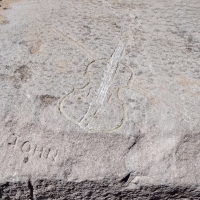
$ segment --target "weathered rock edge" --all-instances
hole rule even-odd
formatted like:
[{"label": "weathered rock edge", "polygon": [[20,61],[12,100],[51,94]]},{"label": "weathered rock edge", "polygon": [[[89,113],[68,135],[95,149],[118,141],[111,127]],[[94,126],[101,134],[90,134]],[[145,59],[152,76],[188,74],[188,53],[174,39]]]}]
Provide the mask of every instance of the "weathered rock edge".
[{"label": "weathered rock edge", "polygon": [[136,188],[131,190],[126,188],[126,184],[129,178],[129,176],[126,177],[119,182],[106,180],[100,181],[93,181],[73,182],[69,182],[61,180],[53,180],[43,179],[37,180],[32,183],[31,181],[17,182],[7,182],[0,184],[0,198],[8,200],[11,199],[30,200],[47,199],[65,199],[69,200],[74,199],[116,199],[114,200],[121,199],[127,200],[134,199],[138,200],[143,199],[153,200],[162,199],[186,199],[195,200],[200,199],[200,192],[195,185],[174,186],[170,185],[157,185],[139,186]]},{"label": "weathered rock edge", "polygon": [[[149,127],[157,127],[154,137],[150,136],[131,154],[137,156],[136,161],[141,159],[141,155],[147,154],[147,161],[152,161],[150,155],[148,159],[148,147],[141,154],[140,147],[150,142],[156,144],[152,149],[159,147],[155,155],[161,155],[159,162],[153,159],[152,170],[161,164],[162,158],[166,155],[172,156],[159,145],[168,138],[167,149],[170,149],[168,145],[174,140],[179,149],[178,154],[180,159],[177,167],[190,167],[183,173],[186,182],[199,180],[198,166],[198,135],[192,136],[192,140],[185,137],[179,147],[179,138],[170,137],[168,133],[175,135],[182,132],[179,123],[183,122],[183,127],[194,133],[193,129],[199,130],[199,113],[198,109],[199,79],[198,69],[199,47],[199,27],[194,18],[198,23],[199,13],[199,4],[198,0],[173,2],[152,0],[141,3],[118,5],[104,5],[105,13],[101,16],[95,14],[101,5],[96,5],[89,4],[91,9],[78,2],[80,15],[78,19],[72,5],[56,7],[50,13],[48,7],[42,6],[44,15],[40,16],[41,21],[35,20],[35,15],[29,14],[25,17],[17,18],[21,24],[16,27],[16,18],[21,10],[32,10],[41,11],[32,0],[20,6],[12,12],[0,17],[2,21],[2,37],[10,38],[9,41],[3,40],[8,48],[3,55],[5,67],[2,72],[3,80],[9,82],[2,92],[9,107],[2,105],[3,115],[8,116],[10,127],[18,128],[12,124],[12,119],[26,119],[28,123],[34,119],[46,127],[55,127],[54,123],[59,121],[46,117],[48,113],[47,104],[51,110],[57,111],[57,107],[53,107],[54,100],[62,95],[68,82],[63,81],[62,90],[58,86],[59,80],[70,80],[71,76],[59,76],[63,63],[58,56],[53,56],[53,49],[59,53],[62,44],[64,56],[69,59],[72,65],[79,56],[76,49],[83,53],[85,49],[75,45],[73,49],[74,59],[68,54],[71,50],[63,41],[48,33],[52,27],[57,28],[53,31],[60,37],[56,29],[66,32],[66,27],[71,27],[68,34],[73,33],[77,38],[82,39],[89,49],[93,49],[103,58],[112,53],[115,44],[109,43],[108,47],[101,45],[109,42],[116,35],[111,33],[119,32],[120,26],[128,27],[129,21],[134,18],[133,29],[135,46],[129,46],[127,53],[123,60],[134,69],[134,74],[140,78],[135,79],[136,83],[132,87],[138,84],[158,97],[157,101],[148,97],[155,107],[157,119],[165,113],[171,113],[156,123],[149,121]],[[93,181],[71,182],[64,180],[41,179],[41,177],[36,181],[30,180],[15,182],[6,181],[0,185],[0,199],[129,199],[200,199],[200,194],[199,184],[176,185],[169,185],[162,183],[158,185],[136,185],[132,188],[129,187],[129,175],[120,180],[114,179],[105,179],[101,181]],[[101,27],[97,34],[90,35],[91,43],[85,41],[85,37],[79,29],[83,30],[82,25],[84,13],[92,13],[91,10],[95,10],[91,15],[94,22],[91,27],[85,26],[84,31],[85,35],[89,35],[91,31],[98,28],[98,20],[102,18]],[[179,109],[185,108],[189,117],[175,109],[175,113],[171,112],[178,105]],[[136,92],[137,99],[130,99],[134,102],[142,99],[146,100],[142,94]],[[20,47],[24,60],[19,57],[18,63],[12,58],[16,58]],[[54,85],[44,81],[46,77],[54,78]],[[28,122],[27,115],[31,110],[35,110],[36,116],[32,115]],[[169,110],[164,102],[160,107],[155,103],[163,100],[169,104]],[[58,117],[64,131],[66,123],[62,118]],[[13,113],[18,113],[18,107],[23,108],[19,116],[14,117]],[[113,27],[109,37],[107,33],[107,27]],[[36,103],[39,95],[44,104]],[[59,15],[60,8],[69,9]],[[136,106],[144,105],[145,110],[149,104],[141,103]],[[84,23],[89,24],[90,18],[86,17]],[[164,127],[166,129],[162,136],[159,134]],[[125,8],[134,8],[138,8],[130,12]],[[4,174],[6,168],[12,168],[5,163]],[[35,80],[43,85],[37,84],[33,87]],[[63,26],[58,24],[59,19],[63,22]],[[48,67],[50,74],[43,71]],[[139,171],[145,171],[146,164],[142,170],[138,167]],[[150,119],[155,115],[149,112]],[[132,16],[126,16],[127,10]],[[131,156],[131,165],[135,160]],[[96,35],[100,36],[96,43]],[[13,157],[18,159],[16,152]],[[71,65],[67,68],[70,73]],[[28,98],[36,99],[31,102]],[[56,75],[54,66],[57,66]],[[182,180],[177,178],[176,183]],[[7,134],[4,130],[2,136]],[[148,167],[152,162],[147,162]],[[26,24],[32,24],[31,28]],[[12,99],[10,94],[15,95]],[[40,58],[36,59],[38,53]],[[48,88],[49,93],[45,94]],[[37,39],[36,35],[41,35]],[[44,77],[40,75],[44,72]],[[75,127],[73,131],[79,129]],[[42,111],[39,115],[38,110]],[[8,9],[7,5],[4,10]]]}]

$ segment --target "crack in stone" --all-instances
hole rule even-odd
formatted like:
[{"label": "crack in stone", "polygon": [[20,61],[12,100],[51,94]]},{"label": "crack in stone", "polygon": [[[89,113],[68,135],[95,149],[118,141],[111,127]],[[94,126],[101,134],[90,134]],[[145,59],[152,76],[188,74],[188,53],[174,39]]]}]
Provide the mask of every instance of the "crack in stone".
[{"label": "crack in stone", "polygon": [[33,200],[34,200],[34,188],[30,179],[29,179],[28,183],[28,187],[30,191],[30,199]]}]

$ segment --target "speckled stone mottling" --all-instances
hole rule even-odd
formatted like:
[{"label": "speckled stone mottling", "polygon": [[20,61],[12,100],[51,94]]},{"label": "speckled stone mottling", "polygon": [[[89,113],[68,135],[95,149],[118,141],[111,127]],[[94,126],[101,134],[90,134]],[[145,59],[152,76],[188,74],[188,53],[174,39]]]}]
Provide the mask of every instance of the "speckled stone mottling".
[{"label": "speckled stone mottling", "polygon": [[26,0],[14,1],[0,0],[0,188],[0,199],[28,199],[32,200],[47,199],[120,199],[152,199],[174,199],[185,200],[200,199],[200,0],[194,0],[97,0]]}]

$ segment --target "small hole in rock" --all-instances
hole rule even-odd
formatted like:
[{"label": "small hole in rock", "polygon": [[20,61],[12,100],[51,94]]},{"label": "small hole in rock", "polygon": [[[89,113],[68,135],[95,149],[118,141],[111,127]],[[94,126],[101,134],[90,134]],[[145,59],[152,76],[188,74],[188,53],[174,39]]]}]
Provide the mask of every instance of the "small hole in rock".
[{"label": "small hole in rock", "polygon": [[130,172],[129,174],[128,174],[123,178],[119,181],[125,183],[129,180],[131,174]]},{"label": "small hole in rock", "polygon": [[28,157],[25,157],[23,161],[25,163],[29,162],[28,161]]}]

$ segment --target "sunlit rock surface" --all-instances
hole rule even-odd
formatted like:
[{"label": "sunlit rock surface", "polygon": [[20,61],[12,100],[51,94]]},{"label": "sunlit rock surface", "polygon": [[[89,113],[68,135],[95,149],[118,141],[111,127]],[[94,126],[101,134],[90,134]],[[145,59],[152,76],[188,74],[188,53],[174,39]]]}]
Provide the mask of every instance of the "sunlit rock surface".
[{"label": "sunlit rock surface", "polygon": [[12,1],[0,0],[0,199],[28,199],[32,200],[43,199],[153,199],[200,199],[200,0],[145,0],[141,1],[131,0],[30,0]]}]

